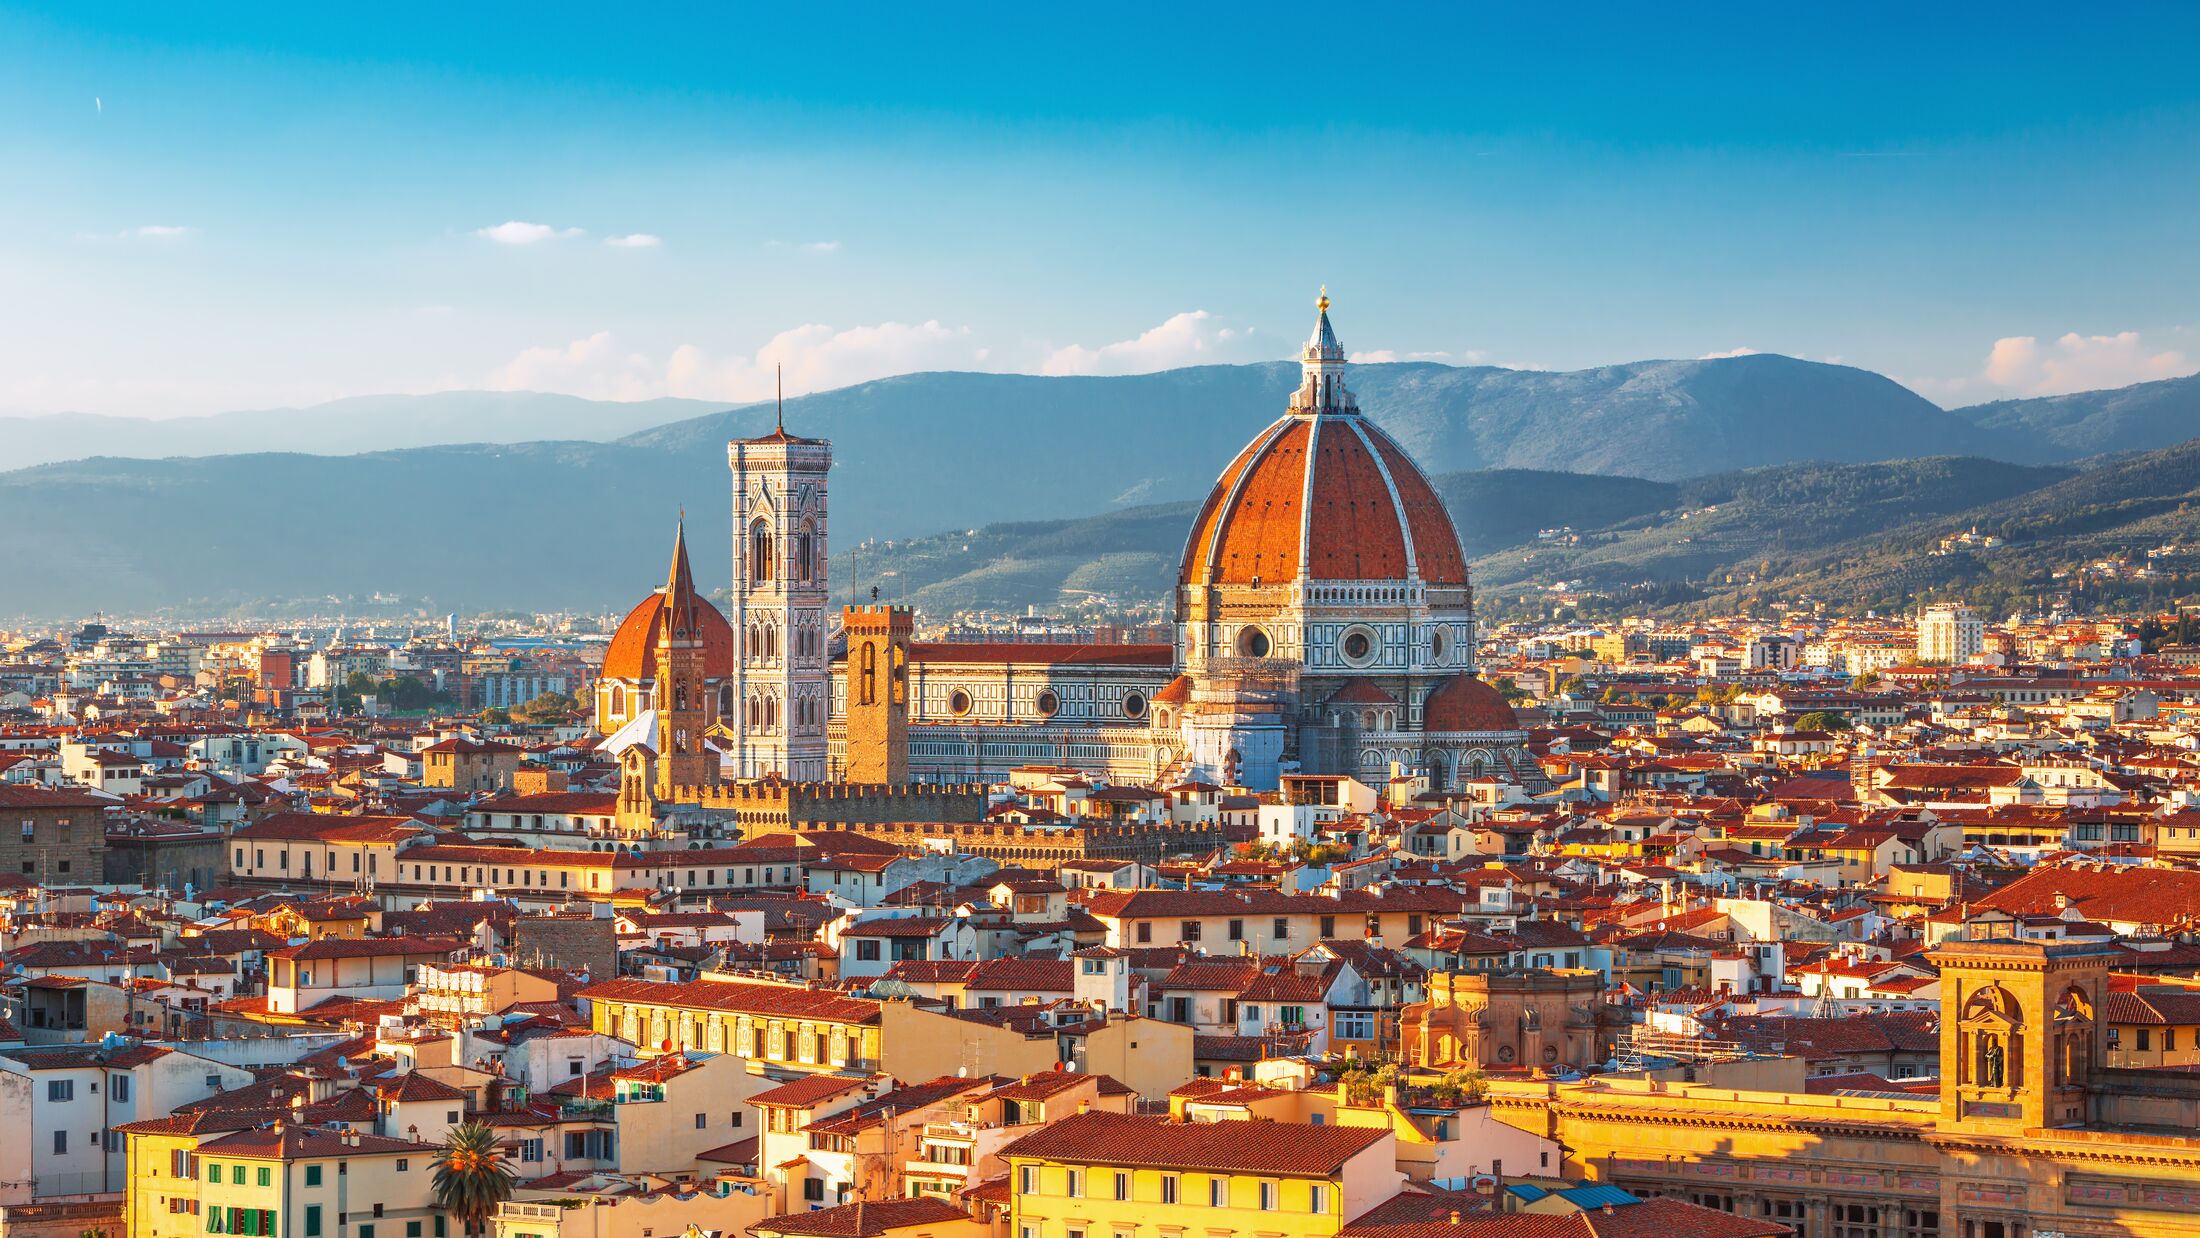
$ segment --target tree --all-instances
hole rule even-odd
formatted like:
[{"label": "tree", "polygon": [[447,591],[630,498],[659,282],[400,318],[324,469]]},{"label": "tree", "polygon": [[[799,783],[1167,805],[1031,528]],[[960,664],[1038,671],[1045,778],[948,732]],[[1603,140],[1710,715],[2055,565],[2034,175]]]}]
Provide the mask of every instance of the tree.
[{"label": "tree", "polygon": [[457,1218],[468,1235],[482,1233],[488,1219],[512,1194],[514,1177],[494,1129],[478,1121],[470,1121],[447,1131],[445,1147],[435,1155],[432,1187],[437,1207]]},{"label": "tree", "polygon": [[512,720],[512,714],[507,710],[500,707],[491,707],[481,711],[480,718],[483,723],[491,725],[509,725]]},{"label": "tree", "polygon": [[1812,711],[1797,718],[1795,726],[1797,730],[1827,732],[1849,730],[1852,724],[1845,715],[1824,711]]},{"label": "tree", "polygon": [[573,696],[555,691],[543,693],[513,710],[514,715],[525,721],[538,722],[571,717],[579,712],[580,706]]}]

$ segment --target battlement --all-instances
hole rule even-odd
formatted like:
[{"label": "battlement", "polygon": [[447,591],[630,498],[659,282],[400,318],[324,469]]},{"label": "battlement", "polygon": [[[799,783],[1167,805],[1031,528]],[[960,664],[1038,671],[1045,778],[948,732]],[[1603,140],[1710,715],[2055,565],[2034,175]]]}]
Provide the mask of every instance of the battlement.
[{"label": "battlement", "polygon": [[706,806],[791,803],[796,802],[921,802],[943,797],[988,795],[988,786],[980,783],[949,784],[931,783],[893,785],[872,783],[822,782],[790,782],[775,780],[753,780],[713,785],[683,785],[674,787],[671,802]]},{"label": "battlement", "polygon": [[851,634],[892,636],[913,634],[913,612],[909,607],[890,604],[852,605],[843,608],[843,628]]}]

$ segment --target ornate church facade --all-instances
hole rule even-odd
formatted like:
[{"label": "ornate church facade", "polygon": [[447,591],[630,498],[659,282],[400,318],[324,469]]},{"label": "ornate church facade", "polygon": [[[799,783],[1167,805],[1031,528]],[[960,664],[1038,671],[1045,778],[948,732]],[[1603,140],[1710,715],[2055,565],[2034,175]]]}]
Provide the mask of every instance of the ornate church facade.
[{"label": "ornate church facade", "polygon": [[[1439,789],[1492,777],[1536,788],[1542,778],[1509,705],[1477,675],[1474,600],[1460,541],[1439,496],[1403,448],[1358,410],[1324,295],[1287,408],[1226,466],[1189,530],[1175,587],[1175,645],[909,644],[906,669],[907,776],[916,782],[996,782],[1020,766],[1055,765],[1131,782],[1202,781],[1268,791],[1285,772],[1344,773],[1380,784],[1394,767],[1426,772]],[[847,777],[848,670],[827,636],[826,505],[831,445],[781,430],[729,444],[735,538],[731,615],[700,614],[700,698],[709,701],[728,777],[817,781]],[[613,639],[597,690],[598,727],[620,746],[656,734],[659,592],[634,609]]]}]

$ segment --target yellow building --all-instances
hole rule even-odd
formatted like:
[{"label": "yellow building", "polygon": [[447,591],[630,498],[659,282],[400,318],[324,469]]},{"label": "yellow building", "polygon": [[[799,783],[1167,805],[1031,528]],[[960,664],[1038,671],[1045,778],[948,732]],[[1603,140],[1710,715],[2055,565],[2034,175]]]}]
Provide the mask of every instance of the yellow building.
[{"label": "yellow building", "polygon": [[1563,1143],[1568,1175],[1608,1182],[1639,1195],[1664,1195],[1792,1226],[1805,1238],[2107,1238],[2163,1238],[2198,1233],[2200,1145],[2187,1134],[2200,1124],[2200,1082],[2188,1070],[2115,1067],[2106,1050],[2104,1011],[2109,965],[2127,956],[2104,945],[1996,940],[1947,942],[1932,955],[1942,977],[1941,1086],[1938,1098],[1753,1091],[1651,1080],[1600,1079],[1566,1083],[1491,1081],[1491,1109],[1503,1120]]},{"label": "yellow building", "polygon": [[2106,1064],[2112,1067],[2189,1067],[2200,1062],[2200,983],[2171,981],[2159,983],[2150,978],[2129,988],[2110,991],[2104,1003],[2104,1021],[2106,1025]]},{"label": "yellow building", "polygon": [[774,1067],[804,1071],[876,1070],[880,1053],[880,1003],[834,992],[766,982],[700,980],[678,983],[662,983],[636,979],[616,979],[592,985],[578,995],[587,1002],[593,1030],[634,1043],[645,1053],[696,1049],[733,1054]]},{"label": "yellow building", "polygon": [[275,1110],[209,1111],[166,1116],[123,1125],[115,1129],[125,1138],[128,1187],[124,1200],[124,1226],[129,1238],[199,1238],[202,1233],[199,1202],[202,1184],[196,1154],[202,1140],[210,1141],[275,1120],[283,1115]]},{"label": "yellow building", "polygon": [[1094,1111],[1070,1115],[1008,1145],[1001,1152],[1010,1169],[1010,1233],[1017,1238],[1128,1238],[1131,1234],[1284,1235],[1290,1238],[1329,1238],[1345,1223],[1397,1194],[1401,1177],[1394,1164],[1394,1137],[1388,1128],[1240,1121],[1188,1123]]},{"label": "yellow building", "polygon": [[215,1235],[242,1235],[254,1238],[449,1238],[450,1222],[431,1202],[434,1146],[334,1129],[300,1126],[266,1112],[188,1114],[119,1127],[127,1139],[131,1184],[125,1200],[125,1218],[131,1238],[198,1238]]}]

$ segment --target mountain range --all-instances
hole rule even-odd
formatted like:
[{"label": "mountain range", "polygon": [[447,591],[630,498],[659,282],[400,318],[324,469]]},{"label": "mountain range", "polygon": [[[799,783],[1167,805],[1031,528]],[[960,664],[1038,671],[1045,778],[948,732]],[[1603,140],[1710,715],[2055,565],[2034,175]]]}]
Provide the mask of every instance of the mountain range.
[{"label": "mountain range", "polygon": [[[725,440],[770,429],[773,409],[666,400],[626,406],[527,393],[452,393],[149,424],[258,426],[256,440],[332,453],[343,443],[527,436],[523,442],[445,442],[341,455],[286,450],[135,459],[179,445],[135,424],[100,455],[0,471],[0,523],[35,534],[0,540],[0,615],[70,615],[94,608],[218,613],[265,603],[352,605],[376,595],[431,609],[619,609],[656,581],[674,512],[686,506],[698,563],[727,562]],[[1715,505],[1708,485],[1744,486],[1759,550],[1799,555],[1861,528],[1840,521],[1768,547],[1762,534],[1780,521],[1782,475],[1748,471],[1937,456],[1961,461],[1881,479],[1939,493],[1931,512],[1895,499],[1874,510],[1887,528],[2069,478],[1994,464],[2065,465],[2108,451],[2145,451],[2200,433],[2200,378],[1945,411],[1886,378],[1854,368],[1759,355],[1697,361],[1652,361],[1563,374],[1397,362],[1354,367],[1360,402],[1436,476],[1491,587],[1531,586],[1559,570],[1702,581],[1718,564],[1706,553],[1652,554],[1659,514]],[[1297,371],[1281,362],[1090,379],[966,373],[913,374],[788,400],[788,429],[833,440],[832,504],[835,584],[886,581],[930,604],[1053,605],[1064,587],[1119,593],[1167,578],[1195,501],[1236,450],[1281,409]],[[1563,524],[1584,536],[1578,555],[1534,542],[1535,530]],[[0,422],[0,463],[16,461],[13,422]],[[42,450],[78,449],[60,429]],[[1505,569],[1505,551],[1545,556]]]}]

